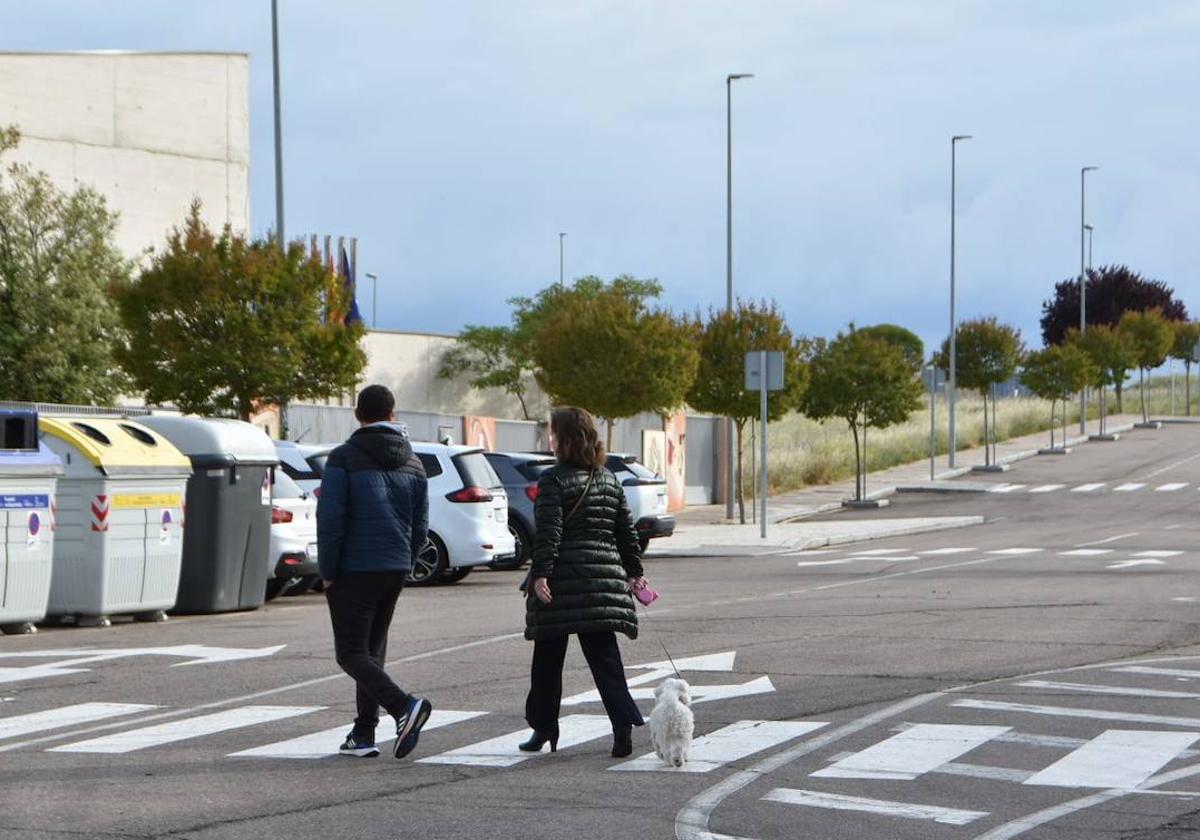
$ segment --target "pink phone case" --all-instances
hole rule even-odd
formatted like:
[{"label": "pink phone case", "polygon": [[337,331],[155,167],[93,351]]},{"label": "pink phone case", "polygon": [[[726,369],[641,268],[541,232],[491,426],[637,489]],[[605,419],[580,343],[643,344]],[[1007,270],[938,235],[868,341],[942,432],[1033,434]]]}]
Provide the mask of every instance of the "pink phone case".
[{"label": "pink phone case", "polygon": [[634,590],[633,594],[643,605],[648,606],[656,601],[659,597],[659,593],[648,587]]}]

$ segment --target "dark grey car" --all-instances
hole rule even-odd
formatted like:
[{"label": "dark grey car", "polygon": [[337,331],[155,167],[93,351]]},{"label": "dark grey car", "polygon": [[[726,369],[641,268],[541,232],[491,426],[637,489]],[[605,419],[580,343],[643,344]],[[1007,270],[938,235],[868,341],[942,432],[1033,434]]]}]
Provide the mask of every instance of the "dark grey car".
[{"label": "dark grey car", "polygon": [[508,527],[517,542],[517,556],[510,560],[498,560],[490,564],[492,568],[502,570],[517,570],[530,559],[534,532],[534,504],[537,494],[537,483],[542,473],[556,463],[554,458],[545,454],[487,452],[485,456],[499,476],[507,493],[509,504]]}]

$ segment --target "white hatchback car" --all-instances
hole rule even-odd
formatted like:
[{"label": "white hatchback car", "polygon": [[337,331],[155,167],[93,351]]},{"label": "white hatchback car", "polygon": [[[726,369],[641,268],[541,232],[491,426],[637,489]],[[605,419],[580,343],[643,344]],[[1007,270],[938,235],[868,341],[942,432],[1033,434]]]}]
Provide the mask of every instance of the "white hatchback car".
[{"label": "white hatchback car", "polygon": [[286,591],[296,593],[303,591],[319,580],[317,553],[316,499],[281,469],[275,468],[271,496],[270,559],[271,575],[266,582],[266,596],[269,600]]},{"label": "white hatchback car", "polygon": [[473,567],[516,556],[516,541],[508,528],[508,498],[502,483],[480,448],[413,442],[413,450],[423,464],[428,480],[430,539],[409,576],[409,584],[417,586],[458,582],[467,576]]}]

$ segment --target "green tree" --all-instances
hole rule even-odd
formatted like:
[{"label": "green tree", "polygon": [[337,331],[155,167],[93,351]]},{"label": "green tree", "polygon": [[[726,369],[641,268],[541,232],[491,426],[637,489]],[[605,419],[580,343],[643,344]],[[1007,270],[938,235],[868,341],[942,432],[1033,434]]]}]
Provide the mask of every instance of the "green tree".
[{"label": "green tree", "polygon": [[857,329],[861,333],[880,338],[898,347],[903,353],[915,375],[920,373],[925,364],[924,345],[922,341],[916,334],[905,328],[894,324],[884,323]]},{"label": "green tree", "polygon": [[737,463],[735,481],[740,521],[745,522],[743,455],[743,439],[746,422],[760,415],[760,393],[746,391],[744,361],[746,352],[765,350],[785,353],[785,389],[768,395],[768,421],[777,420],[796,406],[807,384],[807,372],[803,352],[804,343],[795,339],[775,302],[739,302],[732,312],[710,310],[706,321],[696,318],[699,337],[699,368],[687,396],[687,403],[696,410],[733,419],[736,430]]},{"label": "green tree", "polygon": [[1059,401],[1063,402],[1062,421],[1064,447],[1066,442],[1066,410],[1067,400],[1091,383],[1096,381],[1099,375],[1097,366],[1087,352],[1075,343],[1065,342],[1026,355],[1020,377],[1022,383],[1036,395],[1051,401],[1050,446],[1054,449],[1054,408]]},{"label": "green tree", "polygon": [[802,412],[816,420],[838,417],[847,423],[854,437],[856,461],[856,500],[863,500],[865,492],[867,430],[872,427],[881,429],[904,421],[920,405],[923,390],[902,350],[882,338],[852,330],[838,336],[831,342],[815,341],[809,361],[810,380],[800,403]]},{"label": "green tree", "polygon": [[1135,364],[1132,348],[1128,336],[1114,327],[1107,325],[1092,325],[1083,333],[1073,329],[1067,333],[1066,342],[1078,347],[1088,355],[1093,367],[1093,377],[1088,384],[1097,389],[1100,396],[1100,434],[1107,434],[1107,414],[1106,395],[1107,389],[1125,381],[1129,371]]},{"label": "green tree", "polygon": [[[956,380],[959,387],[979,391],[984,399],[985,464],[991,464],[994,456],[996,407],[994,386],[1012,378],[1020,364],[1024,350],[1019,329],[1000,323],[993,317],[964,321],[959,325],[956,340]],[[943,343],[937,359],[939,368],[949,371],[949,343],[948,338]],[[990,394],[993,420],[988,426],[988,402]]]},{"label": "green tree", "polygon": [[245,420],[263,405],[282,405],[293,399],[324,399],[354,389],[367,358],[359,343],[364,331],[361,323],[344,324],[342,314],[349,310],[349,294],[340,281],[295,242],[283,253],[272,238],[250,241],[226,228],[218,236],[203,223],[197,201],[182,226],[170,234],[165,250],[154,255],[150,266],[136,279],[115,284],[112,289],[130,340],[118,350],[118,358],[151,403],[173,403],[188,413],[235,414]]},{"label": "green tree", "polygon": [[[120,335],[120,321],[106,290],[109,284],[128,277],[131,267],[113,243],[118,216],[108,210],[104,198],[89,187],[78,187],[69,192],[58,189],[45,174],[20,164],[11,164],[0,173],[0,399],[89,404],[110,403],[126,390],[128,381],[114,359],[113,348]],[[0,128],[0,156],[17,146],[21,137],[15,127]]]},{"label": "green tree", "polygon": [[611,447],[614,422],[648,410],[663,414],[683,405],[699,361],[693,326],[666,311],[648,308],[644,297],[620,279],[595,289],[590,282],[576,295],[567,290],[553,293],[553,307],[539,308],[535,322],[540,325],[532,343],[532,354],[539,383],[556,403],[582,406],[607,421],[607,443]]},{"label": "green tree", "polygon": [[1148,414],[1145,391],[1145,377],[1146,371],[1157,367],[1164,363],[1175,342],[1175,334],[1170,322],[1165,319],[1160,310],[1152,309],[1140,312],[1126,312],[1120,320],[1118,329],[1127,336],[1131,346],[1134,362],[1139,370],[1140,393],[1143,422],[1148,422]]},{"label": "green tree", "polygon": [[1200,340],[1200,322],[1177,321],[1173,323],[1174,335],[1174,342],[1170,353],[1171,357],[1183,362],[1185,369],[1185,414],[1191,416],[1190,379],[1190,367],[1195,360],[1195,349]]}]

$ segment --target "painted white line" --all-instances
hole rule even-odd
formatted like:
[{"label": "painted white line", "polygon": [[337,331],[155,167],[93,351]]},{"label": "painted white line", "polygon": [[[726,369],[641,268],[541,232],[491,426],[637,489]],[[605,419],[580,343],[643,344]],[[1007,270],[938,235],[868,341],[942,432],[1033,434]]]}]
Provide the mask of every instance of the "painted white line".
[{"label": "painted white line", "polygon": [[1142,559],[1138,560],[1130,560],[1120,561],[1110,564],[1105,568],[1112,569],[1121,569],[1144,566],[1150,566],[1165,565],[1165,561],[1157,559]]},{"label": "painted white line", "polygon": [[1091,546],[1102,545],[1139,535],[1138,532],[1130,532],[1079,544],[1074,547],[1081,548]]},{"label": "painted white line", "polygon": [[[250,757],[288,759],[321,759],[339,754],[339,747],[351,727],[343,723],[341,726],[270,744],[229,754],[230,757]],[[487,712],[434,710],[422,730],[426,732],[483,716]],[[377,744],[382,748],[394,740],[394,733],[390,733],[387,737],[379,738]]]},{"label": "painted white line", "polygon": [[1035,773],[1033,771],[1010,768],[995,767],[980,765],[953,762],[941,766],[930,772],[942,775],[949,775],[973,778],[979,778],[996,781],[1023,783]]},{"label": "painted white line", "polygon": [[[769,676],[763,676],[740,684],[699,685],[695,684],[690,686],[692,705],[731,698],[773,693],[775,688]],[[562,700],[561,705],[566,706],[581,705],[587,703],[599,703],[601,699],[599,692],[595,689],[571,696]],[[651,687],[631,687],[630,693],[634,700],[653,700],[655,688]],[[668,675],[655,672],[657,680]],[[637,678],[629,680],[628,684],[632,686]],[[681,663],[680,670],[687,670]]]},{"label": "painted white line", "polygon": [[1039,494],[1053,492],[1063,488],[1067,485],[1061,484],[1047,484],[1031,488],[1028,493],[1035,494]]},{"label": "painted white line", "polygon": [[992,493],[1010,493],[1029,486],[1025,484],[1001,484],[988,491]]},{"label": "painted white line", "polygon": [[854,811],[901,818],[929,821],[952,825],[966,825],[989,814],[985,812],[969,811],[916,804],[786,788],[778,788],[769,792],[763,799],[784,804],[825,809]]},{"label": "painted white line", "polygon": [[934,556],[953,555],[973,552],[978,550],[972,547],[949,547],[917,552],[923,556]]},{"label": "painted white line", "polygon": [[79,725],[99,720],[151,710],[158,707],[152,705],[93,702],[72,705],[45,711],[0,718],[0,739],[21,736],[38,732]]},{"label": "painted white line", "polygon": [[869,549],[849,552],[853,555],[862,557],[877,556],[893,554],[904,554],[909,552],[909,549],[901,548],[883,548],[879,549]]},{"label": "painted white line", "polygon": [[1187,483],[1181,482],[1174,482],[1170,483],[1166,483],[1155,488],[1155,492],[1175,492],[1187,486]]},{"label": "painted white line", "polygon": [[1185,552],[1178,550],[1149,550],[1147,551],[1141,551],[1132,553],[1131,557],[1143,557],[1164,558],[1182,555]]},{"label": "painted white line", "polygon": [[170,722],[52,748],[51,752],[121,754],[232,730],[308,714],[326,708],[319,706],[302,707],[280,706],[246,706],[199,717]]},{"label": "painted white line", "polygon": [[1106,486],[1105,483],[1088,483],[1072,488],[1071,492],[1080,493],[1088,493],[1093,492]]},{"label": "painted white line", "polygon": [[693,741],[689,761],[679,768],[666,765],[654,752],[609,768],[615,771],[653,771],[695,773],[709,772],[727,764],[785,743],[827,725],[827,722],[775,721],[748,720],[736,722]]},{"label": "painted white line", "polygon": [[831,559],[833,560],[813,561],[801,561],[796,563],[797,567],[812,567],[847,564],[853,561],[849,559]]},{"label": "painted white line", "polygon": [[989,550],[987,553],[991,555],[1012,556],[1026,555],[1045,551],[1041,548],[1015,547],[1006,549],[994,550]]},{"label": "painted white line", "polygon": [[790,556],[815,556],[839,553],[842,549],[807,549],[800,552]]},{"label": "painted white line", "polygon": [[1157,724],[1195,728],[1200,727],[1200,718],[1180,717],[1133,713],[1115,712],[1104,710],[1036,705],[967,699],[951,703],[954,707],[991,711],[1017,712],[1042,715]]},{"label": "painted white line", "polygon": [[1200,457],[1200,453],[1197,453],[1165,466],[1142,477],[1145,480],[1152,479],[1164,473],[1172,470],[1178,467],[1195,460]]},{"label": "painted white line", "polygon": [[[530,732],[529,728],[523,728],[515,732],[421,759],[416,763],[490,767],[510,767],[540,755],[548,755],[548,747],[541,753],[521,753],[517,746],[528,737]],[[579,715],[566,716],[560,720],[561,736],[557,746],[562,750],[604,737],[612,733],[612,725],[607,715]]]},{"label": "painted white line", "polygon": [[1200,698],[1198,693],[1101,685],[1040,680],[1031,680],[1017,683],[1017,686],[1023,687],[1063,691],[1080,694],[1095,694],[1142,697],[1191,699]]},{"label": "painted white line", "polygon": [[1175,602],[1181,602],[1194,603],[1200,601],[1200,598],[1193,596],[1178,596],[1170,599]]},{"label": "painted white line", "polygon": [[875,558],[890,563],[907,562],[917,560],[920,558],[916,555],[907,555],[903,556],[890,556]]},{"label": "painted white line", "polygon": [[1179,669],[1148,666],[1125,666],[1109,669],[1116,672],[1140,674],[1146,675],[1167,676],[1192,679],[1195,678],[1200,678],[1200,670]]},{"label": "painted white line", "polygon": [[1082,548],[1059,552],[1058,553],[1059,556],[1099,556],[1113,553],[1112,549]]},{"label": "painted white line", "polygon": [[1124,483],[1114,488],[1114,492],[1131,492],[1139,490],[1145,487],[1146,483],[1132,482]]},{"label": "painted white line", "polygon": [[1106,789],[1130,789],[1140,785],[1200,738],[1200,732],[1171,732],[1108,730],[1027,780],[1026,785],[1065,787],[1088,787]]},{"label": "painted white line", "polygon": [[867,779],[912,780],[959,757],[1009,730],[1007,726],[987,726],[919,724],[819,771],[812,773],[812,777]]}]

